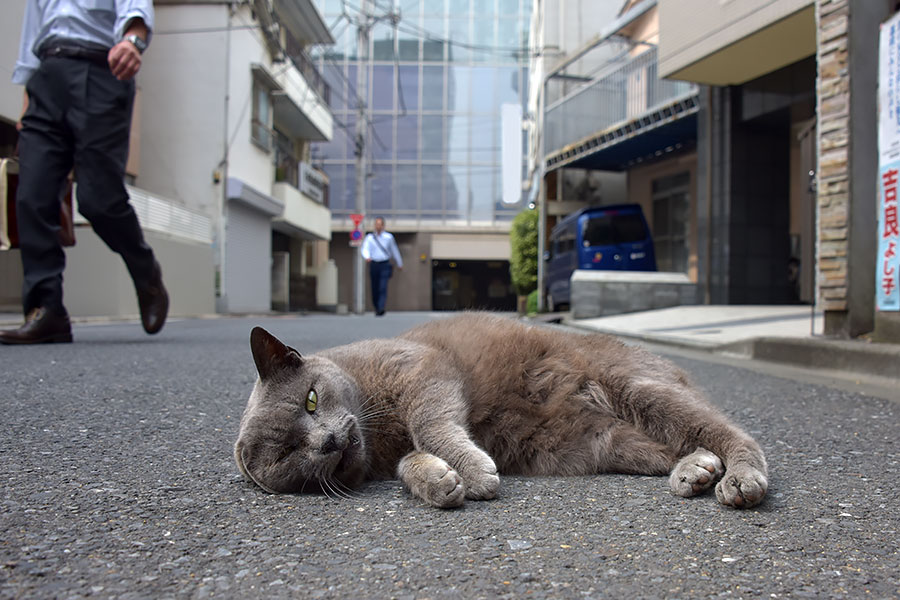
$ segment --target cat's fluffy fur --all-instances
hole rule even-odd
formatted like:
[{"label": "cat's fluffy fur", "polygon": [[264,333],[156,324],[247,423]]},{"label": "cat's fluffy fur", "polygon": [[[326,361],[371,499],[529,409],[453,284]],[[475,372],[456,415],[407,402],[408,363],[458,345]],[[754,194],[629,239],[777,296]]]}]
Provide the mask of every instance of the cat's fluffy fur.
[{"label": "cat's fluffy fur", "polygon": [[[466,499],[490,499],[499,492],[499,474],[578,475],[612,472],[669,476],[671,490],[681,496],[694,496],[714,486],[720,503],[740,508],[759,504],[767,490],[767,465],[759,445],[708,403],[680,370],[669,361],[606,336],[562,332],[484,313],[468,313],[418,326],[398,338],[362,341],[303,357],[259,327],[251,333],[251,347],[259,376],[242,419],[234,456],[243,475],[269,492],[286,493],[320,489],[340,495],[368,479],[399,476],[412,493],[437,507],[457,507]],[[305,401],[312,390],[319,403],[310,411]]]}]

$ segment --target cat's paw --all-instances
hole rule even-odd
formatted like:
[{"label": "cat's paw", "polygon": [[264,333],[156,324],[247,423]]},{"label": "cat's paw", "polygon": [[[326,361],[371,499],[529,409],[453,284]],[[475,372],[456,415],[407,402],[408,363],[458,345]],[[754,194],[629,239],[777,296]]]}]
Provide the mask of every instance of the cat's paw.
[{"label": "cat's paw", "polygon": [[703,448],[699,448],[692,453],[680,459],[670,474],[669,482],[673,493],[680,496],[689,497],[702,493],[711,487],[722,476],[725,471],[722,461],[717,455]]},{"label": "cat's paw", "polygon": [[767,478],[765,474],[751,465],[739,463],[728,468],[725,475],[716,487],[716,495],[720,503],[737,508],[750,508],[760,503],[767,492]]},{"label": "cat's paw", "polygon": [[497,467],[493,460],[485,453],[479,450],[479,454],[471,457],[465,466],[460,467],[466,489],[466,498],[476,500],[488,500],[496,497],[500,486],[500,480]]},{"label": "cat's paw", "polygon": [[398,473],[401,479],[409,488],[412,493],[426,501],[430,505],[440,508],[454,508],[462,505],[466,496],[466,488],[457,472],[447,463],[438,457],[427,453],[414,452],[402,459],[398,467]]}]

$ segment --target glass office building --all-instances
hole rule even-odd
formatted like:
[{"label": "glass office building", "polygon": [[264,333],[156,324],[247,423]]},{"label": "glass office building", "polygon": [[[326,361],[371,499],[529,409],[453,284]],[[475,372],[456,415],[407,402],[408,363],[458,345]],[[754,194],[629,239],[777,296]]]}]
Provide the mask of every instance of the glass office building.
[{"label": "glass office building", "polygon": [[383,17],[372,26],[369,39],[368,84],[365,90],[357,90],[357,23],[360,1],[316,0],[317,6],[330,26],[338,44],[318,49],[313,57],[329,84],[336,128],[332,141],[312,146],[312,161],[330,176],[329,204],[338,231],[356,210],[356,140],[357,94],[364,94],[369,116],[366,145],[367,168],[365,214],[386,216],[393,230],[420,231],[485,229],[503,232],[522,205],[503,205],[501,173],[501,105],[508,103],[527,105],[528,37],[532,0],[369,0],[369,14]]}]

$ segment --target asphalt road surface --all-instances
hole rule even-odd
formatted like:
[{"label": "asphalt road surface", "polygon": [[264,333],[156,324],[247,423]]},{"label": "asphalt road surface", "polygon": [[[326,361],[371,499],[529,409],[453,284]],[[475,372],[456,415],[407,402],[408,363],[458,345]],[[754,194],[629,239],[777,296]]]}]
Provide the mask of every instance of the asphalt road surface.
[{"label": "asphalt road surface", "polygon": [[259,323],[304,353],[366,337],[389,336],[436,315],[388,313],[384,318],[324,315],[172,321],[159,336],[149,337],[135,324],[76,325],[75,344],[0,348],[0,473],[0,598],[753,598],[900,598],[899,514],[894,496],[900,483],[899,395],[880,397],[731,365],[673,355],[720,407],[760,441],[770,461],[770,490],[766,501],[756,509],[741,511],[721,507],[712,494],[686,500],[669,494],[665,478],[609,475],[573,478],[503,477],[500,498],[447,511],[428,508],[405,492],[397,481],[371,483],[351,499],[267,494],[241,480],[231,454],[241,413],[256,376],[247,340],[252,326]]}]

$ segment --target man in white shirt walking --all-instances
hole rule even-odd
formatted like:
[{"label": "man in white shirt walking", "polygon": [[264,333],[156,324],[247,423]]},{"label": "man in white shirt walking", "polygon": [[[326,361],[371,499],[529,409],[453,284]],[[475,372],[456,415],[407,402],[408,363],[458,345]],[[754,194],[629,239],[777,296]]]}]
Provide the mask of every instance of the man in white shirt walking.
[{"label": "man in white shirt walking", "polygon": [[369,265],[372,298],[375,309],[376,317],[384,314],[387,295],[388,281],[392,274],[391,258],[395,261],[398,269],[402,271],[403,263],[394,235],[384,230],[385,223],[383,217],[377,217],[374,224],[375,232],[367,234],[361,247],[361,254]]}]

